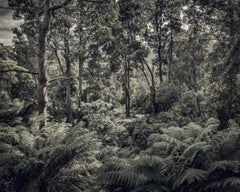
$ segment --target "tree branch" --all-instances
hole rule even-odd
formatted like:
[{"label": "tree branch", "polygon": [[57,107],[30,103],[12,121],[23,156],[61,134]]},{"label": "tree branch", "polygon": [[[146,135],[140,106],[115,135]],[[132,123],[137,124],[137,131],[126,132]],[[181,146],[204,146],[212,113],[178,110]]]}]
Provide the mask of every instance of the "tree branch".
[{"label": "tree branch", "polygon": [[72,0],[67,0],[65,1],[61,4],[56,5],[51,7],[50,10],[50,11],[54,11],[53,12],[61,8],[63,8],[69,4]]},{"label": "tree branch", "polygon": [[55,81],[64,79],[65,80],[72,79],[76,78],[75,79],[79,77],[69,76],[70,77],[61,76],[59,77],[57,77],[48,81],[49,84]]},{"label": "tree branch", "polygon": [[15,10],[13,8],[2,6],[0,6],[1,10],[2,9]]},{"label": "tree branch", "polygon": [[8,70],[0,70],[0,73],[13,72],[26,73],[36,75],[38,75],[38,73],[36,72],[27,71],[14,69],[10,69]]}]

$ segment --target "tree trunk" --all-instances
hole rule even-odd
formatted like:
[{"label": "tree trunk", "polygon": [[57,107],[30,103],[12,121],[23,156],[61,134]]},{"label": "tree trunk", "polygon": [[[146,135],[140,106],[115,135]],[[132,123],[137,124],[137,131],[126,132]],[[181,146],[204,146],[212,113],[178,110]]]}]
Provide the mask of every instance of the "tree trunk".
[{"label": "tree trunk", "polygon": [[154,72],[154,68],[151,69],[145,59],[143,59],[143,62],[147,68],[149,72],[151,77],[151,81],[148,80],[147,75],[144,70],[144,65],[142,70],[147,81],[150,89],[151,102],[152,106],[152,111],[155,115],[158,111],[158,106],[156,102],[156,90],[155,81]]},{"label": "tree trunk", "polygon": [[83,75],[83,72],[84,58],[82,54],[80,53],[79,52],[78,61],[79,66],[78,77],[79,78],[78,81],[79,84],[78,87],[79,85],[78,90],[78,106],[80,112],[81,103],[82,91],[83,76],[82,78]]},{"label": "tree trunk", "polygon": [[170,24],[171,22],[170,33],[170,53],[169,64],[168,79],[170,83],[173,77],[172,76],[172,65],[173,51],[173,36],[172,21],[172,6],[171,8],[171,19]]},{"label": "tree trunk", "polygon": [[130,63],[126,58],[125,63],[125,103],[126,113],[126,117],[130,117]]},{"label": "tree trunk", "polygon": [[157,49],[158,62],[159,74],[159,79],[161,84],[163,82],[162,65],[162,45],[161,47],[162,41],[162,22],[163,6],[163,0],[161,0],[160,3],[157,1],[156,0],[155,9],[155,21],[157,36],[157,44],[158,42]]},{"label": "tree trunk", "polygon": [[67,123],[71,123],[73,122],[72,111],[71,93],[71,81],[72,83],[71,76],[71,67],[70,52],[69,43],[67,38],[65,37],[64,39],[65,53],[64,55],[66,64],[66,75],[67,79],[66,86],[66,119],[67,117],[66,121]]},{"label": "tree trunk", "polygon": [[50,20],[50,13],[49,8],[50,4],[50,0],[44,0],[44,8],[43,19],[40,23],[39,32],[39,40],[38,38],[39,44],[38,64],[39,79],[38,98],[38,109],[39,115],[43,115],[44,119],[40,122],[40,128],[41,128],[46,124],[47,120],[47,108],[48,98],[47,91],[48,79],[46,61],[46,43]]}]

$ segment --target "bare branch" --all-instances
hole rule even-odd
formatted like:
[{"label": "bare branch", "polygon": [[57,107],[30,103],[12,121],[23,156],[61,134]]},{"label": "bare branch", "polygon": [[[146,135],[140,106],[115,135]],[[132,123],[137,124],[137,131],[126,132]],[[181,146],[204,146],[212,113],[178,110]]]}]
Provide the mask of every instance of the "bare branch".
[{"label": "bare branch", "polygon": [[146,73],[144,67],[143,63],[141,61],[141,65],[143,66],[139,66],[139,68],[143,73],[149,87],[150,89],[151,87],[151,85]]},{"label": "bare branch", "polygon": [[63,80],[74,79],[75,77],[75,79],[79,77],[69,76],[70,77],[61,76],[59,77],[57,77],[48,81],[49,84],[53,82],[58,80],[62,80],[63,78]]},{"label": "bare branch", "polygon": [[103,3],[108,1],[105,0],[82,0],[86,2],[97,3]]},{"label": "bare branch", "polygon": [[15,10],[13,8],[2,6],[0,6],[1,10],[2,9]]},{"label": "bare branch", "polygon": [[50,47],[52,48],[58,63],[60,68],[60,70],[62,74],[63,76],[64,74],[64,72],[62,64],[60,58],[58,54],[57,48],[52,45],[49,44]]},{"label": "bare branch", "polygon": [[61,8],[63,8],[69,4],[72,0],[67,0],[65,1],[61,4],[56,5],[50,8],[50,11],[54,11],[53,12]]},{"label": "bare branch", "polygon": [[24,70],[20,70],[14,69],[16,70],[12,69],[8,69],[10,70],[0,70],[0,73],[13,72],[26,73],[35,75],[39,75],[38,74],[37,72],[26,71]]}]

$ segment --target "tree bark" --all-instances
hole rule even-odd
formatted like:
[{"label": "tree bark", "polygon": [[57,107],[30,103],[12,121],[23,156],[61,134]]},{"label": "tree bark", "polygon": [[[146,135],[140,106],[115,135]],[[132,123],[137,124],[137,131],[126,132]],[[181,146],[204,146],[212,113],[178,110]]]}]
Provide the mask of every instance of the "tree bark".
[{"label": "tree bark", "polygon": [[171,22],[170,33],[170,53],[169,64],[168,79],[170,83],[172,79],[173,78],[172,75],[172,65],[173,51],[173,30],[172,26],[173,28],[172,23],[172,6],[171,8],[171,19],[170,24]]},{"label": "tree bark", "polygon": [[66,121],[67,123],[71,123],[73,122],[72,111],[71,93],[71,85],[72,79],[70,78],[71,76],[71,68],[70,51],[69,42],[67,38],[65,36],[64,40],[65,52],[64,56],[66,64],[66,77],[68,78],[66,82],[66,119],[67,117]]},{"label": "tree bark", "polygon": [[79,52],[78,61],[79,66],[78,77],[78,85],[79,83],[78,87],[79,85],[78,90],[78,107],[80,111],[81,103],[82,92],[83,86],[82,87],[83,82],[83,76],[82,78],[83,74],[83,70],[84,60],[84,56],[80,53]]},{"label": "tree bark", "polygon": [[163,7],[163,0],[160,0],[160,2],[158,1],[156,1],[155,8],[155,21],[157,37],[157,44],[158,42],[157,48],[158,62],[159,74],[159,79],[161,84],[163,82],[162,65],[162,45],[161,47],[162,41],[162,23]]},{"label": "tree bark", "polygon": [[38,74],[39,74],[38,78],[39,82],[38,95],[38,111],[39,115],[43,115],[43,119],[40,123],[40,128],[41,128],[46,124],[47,120],[47,109],[48,97],[47,93],[48,79],[46,61],[46,51],[47,35],[49,30],[50,18],[51,18],[50,13],[49,6],[50,8],[50,0],[44,0],[44,8],[43,19],[40,23],[39,30],[39,40],[38,38],[39,44],[38,64]]},{"label": "tree bark", "polygon": [[147,74],[145,72],[144,67],[143,65],[142,70],[147,81],[150,89],[151,102],[152,106],[152,111],[155,115],[158,111],[158,107],[156,101],[156,90],[155,81],[154,72],[153,68],[152,71],[150,67],[148,64],[144,58],[142,60],[142,64],[146,64],[145,65],[147,68],[150,74],[151,78],[150,82],[148,78],[147,79]]},{"label": "tree bark", "polygon": [[126,117],[130,117],[130,63],[126,58],[125,61],[125,103],[126,113]]}]

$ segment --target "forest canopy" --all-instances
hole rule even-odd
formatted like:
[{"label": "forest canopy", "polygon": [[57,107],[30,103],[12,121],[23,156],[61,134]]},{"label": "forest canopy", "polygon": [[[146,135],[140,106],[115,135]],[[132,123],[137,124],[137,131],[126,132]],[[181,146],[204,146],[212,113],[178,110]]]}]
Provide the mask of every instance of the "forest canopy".
[{"label": "forest canopy", "polygon": [[125,191],[138,192],[208,192],[233,192],[240,191],[240,37],[240,1],[234,0],[77,0],[8,0],[8,5],[4,8],[13,10],[13,19],[21,22],[20,26],[13,29],[13,46],[0,45],[0,181],[0,191],[7,192],[89,191],[116,192]]}]

